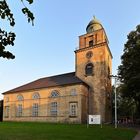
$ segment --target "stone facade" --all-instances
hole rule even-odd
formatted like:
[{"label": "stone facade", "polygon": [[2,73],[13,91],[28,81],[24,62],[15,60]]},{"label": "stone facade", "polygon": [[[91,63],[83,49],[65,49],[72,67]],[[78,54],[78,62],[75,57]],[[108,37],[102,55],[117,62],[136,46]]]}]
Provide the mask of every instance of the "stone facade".
[{"label": "stone facade", "polygon": [[[111,82],[110,75],[112,67],[112,65],[111,61],[112,57],[110,52],[109,50],[107,38],[104,30],[103,28],[88,34],[83,35],[79,37],[79,49],[75,51],[76,59],[76,76],[80,78],[82,80],[89,85],[90,91],[89,96],[89,114],[101,115],[103,123],[105,121],[110,121],[111,119],[111,115],[110,117],[111,111]],[[86,75],[85,71],[88,64],[93,64],[93,73],[90,75]],[[93,44],[90,46],[89,42],[91,41],[94,40]],[[88,52],[90,55],[92,56],[88,56]]]},{"label": "stone facade", "polygon": [[[44,89],[34,90],[23,92],[18,93],[6,94],[4,97],[4,109],[6,112],[6,107],[9,107],[9,113],[5,112],[4,113],[3,121],[39,121],[56,122],[75,123],[81,123],[86,121],[87,107],[87,95],[88,91],[86,86],[81,84],[82,85],[77,84],[79,85],[72,85],[62,86]],[[76,113],[77,111],[76,116],[70,116],[70,104],[72,103],[76,103],[77,104]],[[58,103],[57,104],[57,115],[52,116],[51,111],[51,103],[53,103],[54,102]],[[37,116],[33,116],[32,112],[33,108],[33,104],[38,104],[39,107]],[[22,115],[18,117],[17,111],[18,113],[18,105],[22,105]],[[58,91],[59,94],[58,97],[52,97],[51,95],[52,91]],[[33,97],[35,93],[39,93],[39,97],[38,99],[34,99]],[[21,96],[24,98],[20,100],[16,97]],[[74,90],[76,91],[73,95],[72,91]]]},{"label": "stone facade", "polygon": [[112,56],[108,44],[108,40],[104,29],[99,21],[94,18],[87,26],[87,33],[79,37],[79,48],[75,52],[75,73],[69,73],[37,80],[30,83],[14,89],[4,93],[4,106],[3,121],[41,121],[52,122],[75,123],[86,123],[89,114],[94,115],[101,115],[102,122],[110,122],[112,118],[111,117],[111,109],[112,111],[111,102],[111,82],[110,75],[112,71]]}]

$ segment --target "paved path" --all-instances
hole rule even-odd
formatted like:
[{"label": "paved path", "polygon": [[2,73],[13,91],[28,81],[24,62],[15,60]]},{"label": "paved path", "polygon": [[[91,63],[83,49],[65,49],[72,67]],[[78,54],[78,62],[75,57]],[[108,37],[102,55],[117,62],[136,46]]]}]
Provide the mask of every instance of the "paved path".
[{"label": "paved path", "polygon": [[140,130],[138,130],[138,133],[133,140],[140,140]]}]

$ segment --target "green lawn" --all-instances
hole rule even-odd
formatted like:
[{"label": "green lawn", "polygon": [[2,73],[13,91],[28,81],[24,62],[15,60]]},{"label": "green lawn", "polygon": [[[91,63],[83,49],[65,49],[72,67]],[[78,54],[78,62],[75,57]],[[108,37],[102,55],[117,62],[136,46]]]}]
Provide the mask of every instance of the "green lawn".
[{"label": "green lawn", "polygon": [[100,126],[90,125],[88,129],[86,126],[87,125],[65,124],[53,124],[43,123],[39,123],[23,122],[25,123],[17,122],[4,122],[0,123],[0,140],[132,140],[132,138],[136,135],[136,131],[128,129],[120,128],[115,129],[113,126],[110,126],[106,125],[102,127],[104,128],[100,128]]}]

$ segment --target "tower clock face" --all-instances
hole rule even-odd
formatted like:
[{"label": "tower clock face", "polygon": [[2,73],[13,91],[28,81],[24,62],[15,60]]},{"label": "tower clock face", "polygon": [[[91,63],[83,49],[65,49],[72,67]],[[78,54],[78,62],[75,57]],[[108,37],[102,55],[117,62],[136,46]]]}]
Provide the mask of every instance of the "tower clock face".
[{"label": "tower clock face", "polygon": [[93,55],[92,51],[88,51],[86,54],[86,56],[89,60]]}]

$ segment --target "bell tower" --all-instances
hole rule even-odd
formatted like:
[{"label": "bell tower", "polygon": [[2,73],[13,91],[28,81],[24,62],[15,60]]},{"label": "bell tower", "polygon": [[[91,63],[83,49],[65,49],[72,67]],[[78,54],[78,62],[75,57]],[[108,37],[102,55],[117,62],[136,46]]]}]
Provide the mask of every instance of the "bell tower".
[{"label": "bell tower", "polygon": [[111,121],[111,109],[112,111],[111,102],[111,82],[110,75],[112,71],[112,55],[108,45],[109,42],[104,29],[101,23],[94,17],[93,20],[91,20],[87,26],[86,30],[86,34],[79,36],[79,47],[75,52],[75,62],[76,76],[80,78],[82,80],[89,85],[88,102],[88,114],[95,115],[101,115],[102,120],[103,122],[107,122]]}]

